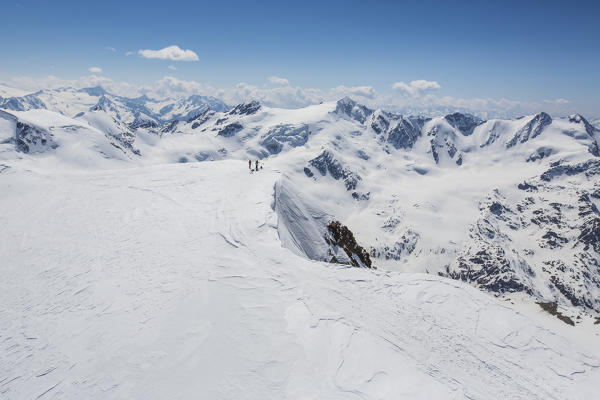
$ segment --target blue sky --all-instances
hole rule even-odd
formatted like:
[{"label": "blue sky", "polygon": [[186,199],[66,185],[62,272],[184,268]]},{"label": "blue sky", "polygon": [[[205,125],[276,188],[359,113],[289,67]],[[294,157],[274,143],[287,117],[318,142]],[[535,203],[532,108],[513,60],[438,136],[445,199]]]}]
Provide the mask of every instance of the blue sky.
[{"label": "blue sky", "polygon": [[[441,2],[418,1],[402,2],[328,1],[280,2],[226,2],[174,1],[155,3],[127,1],[20,1],[3,5],[0,80],[7,82],[18,76],[41,80],[50,75],[71,81],[90,74],[89,67],[99,67],[106,78],[135,85],[150,85],[167,76],[208,85],[213,88],[231,88],[241,82],[260,88],[273,76],[286,78],[292,87],[325,90],[338,87],[370,86],[380,96],[401,96],[405,103],[425,95],[392,90],[393,83],[420,80],[436,82],[440,88],[428,92],[430,96],[463,99],[501,99],[543,105],[559,99],[565,110],[573,108],[592,116],[600,116],[600,2],[510,1],[487,2],[465,1]],[[198,61],[187,62],[145,58],[136,53],[143,49],[158,50],[173,45],[197,53]]]}]

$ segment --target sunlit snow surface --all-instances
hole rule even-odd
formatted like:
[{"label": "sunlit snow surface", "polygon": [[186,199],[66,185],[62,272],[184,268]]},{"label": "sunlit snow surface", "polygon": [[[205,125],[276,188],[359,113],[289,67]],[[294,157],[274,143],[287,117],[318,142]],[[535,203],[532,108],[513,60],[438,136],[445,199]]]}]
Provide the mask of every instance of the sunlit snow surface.
[{"label": "sunlit snow surface", "polygon": [[460,282],[429,275],[355,269],[307,260],[281,245],[277,228],[280,218],[274,209],[274,186],[283,176],[269,164],[261,173],[250,174],[244,161],[220,161],[211,163],[175,164],[113,170],[55,170],[16,163],[0,173],[0,398],[13,399],[449,399],[594,399],[600,378],[600,351],[596,341],[532,309],[518,313],[507,303]]}]

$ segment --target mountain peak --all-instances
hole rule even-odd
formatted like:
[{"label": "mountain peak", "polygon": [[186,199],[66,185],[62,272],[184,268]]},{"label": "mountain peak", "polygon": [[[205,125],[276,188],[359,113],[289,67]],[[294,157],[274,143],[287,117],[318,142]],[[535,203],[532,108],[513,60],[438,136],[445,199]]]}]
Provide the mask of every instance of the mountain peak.
[{"label": "mountain peak", "polygon": [[261,103],[255,100],[252,100],[252,101],[245,103],[238,104],[237,106],[230,111],[229,110],[229,114],[248,115],[255,114],[261,107]]},{"label": "mountain peak", "polygon": [[337,101],[336,106],[335,113],[339,115],[345,115],[361,123],[361,124],[365,122],[368,116],[372,114],[373,110],[363,105],[358,103],[354,100],[347,96]]},{"label": "mountain peak", "polygon": [[467,136],[473,133],[474,128],[484,122],[479,118],[470,114],[466,114],[455,112],[456,113],[449,114],[445,116],[445,120],[452,126],[461,132],[463,135]]}]

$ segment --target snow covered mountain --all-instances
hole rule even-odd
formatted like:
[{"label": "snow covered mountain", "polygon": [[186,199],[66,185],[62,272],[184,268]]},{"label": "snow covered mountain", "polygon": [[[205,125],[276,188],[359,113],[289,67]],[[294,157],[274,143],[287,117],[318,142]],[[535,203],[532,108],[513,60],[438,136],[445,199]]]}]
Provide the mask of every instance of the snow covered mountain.
[{"label": "snow covered mountain", "polygon": [[[113,117],[124,123],[137,125],[149,122],[162,123],[177,119],[187,119],[197,115],[207,110],[225,111],[229,108],[225,103],[215,98],[195,95],[185,98],[156,100],[145,96],[130,98],[114,95],[99,86],[95,87],[79,89],[67,88],[44,90],[29,94],[17,96],[5,96],[0,86],[0,108],[18,111],[25,111],[35,109],[46,109],[71,117],[90,110],[100,108],[107,112]],[[7,88],[6,94],[15,94]]]},{"label": "snow covered mountain", "polygon": [[[208,99],[184,99],[165,109],[143,97],[131,103],[96,90],[64,91],[64,96],[81,96],[81,102],[53,104],[40,93],[34,97],[63,114],[42,109],[0,111],[0,184],[7,194],[2,201],[2,250],[10,264],[1,272],[19,271],[2,287],[3,303],[26,319],[21,323],[9,312],[0,315],[1,336],[13,339],[7,371],[17,370],[25,379],[6,385],[15,399],[51,390],[59,397],[98,397],[111,387],[115,398],[140,395],[156,399],[175,392],[186,397],[205,387],[210,398],[255,398],[346,398],[349,392],[363,398],[396,398],[400,395],[430,398],[590,398],[600,371],[600,354],[595,354],[600,308],[600,131],[580,115],[554,119],[544,112],[511,120],[486,120],[458,112],[435,118],[402,115],[370,109],[349,99],[291,110],[269,108],[253,100],[230,109],[216,103],[195,109]],[[48,318],[40,326],[28,309],[39,313],[56,309],[65,325],[94,327],[77,339],[80,353],[66,349],[74,343]],[[48,332],[38,349],[46,359],[27,360],[27,339]],[[21,281],[50,286],[22,297],[15,293]],[[196,369],[211,376],[190,386]],[[83,367],[99,348],[104,356],[99,362]],[[257,173],[247,170],[250,159],[265,167]],[[142,331],[141,345],[126,339]],[[118,374],[106,375],[107,365],[117,365]],[[44,297],[57,299],[54,305],[43,306]],[[211,369],[208,365],[223,357],[228,360]],[[123,326],[112,334],[106,325]],[[199,315],[189,320],[189,306]]]}]

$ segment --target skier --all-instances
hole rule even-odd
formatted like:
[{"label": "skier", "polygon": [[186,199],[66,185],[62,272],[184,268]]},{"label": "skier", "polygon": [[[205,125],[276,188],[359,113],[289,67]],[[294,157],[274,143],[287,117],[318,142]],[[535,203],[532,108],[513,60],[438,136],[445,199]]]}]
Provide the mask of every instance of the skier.
[{"label": "skier", "polygon": [[255,170],[258,171],[259,169],[259,162],[257,159],[255,165]]},{"label": "skier", "polygon": [[248,165],[249,165],[249,169],[252,170],[252,162],[253,161],[249,160]]}]

